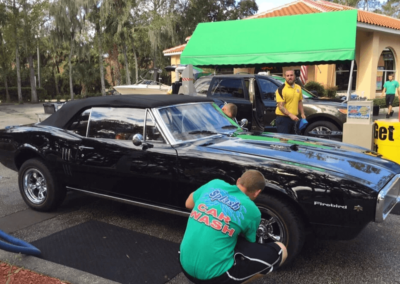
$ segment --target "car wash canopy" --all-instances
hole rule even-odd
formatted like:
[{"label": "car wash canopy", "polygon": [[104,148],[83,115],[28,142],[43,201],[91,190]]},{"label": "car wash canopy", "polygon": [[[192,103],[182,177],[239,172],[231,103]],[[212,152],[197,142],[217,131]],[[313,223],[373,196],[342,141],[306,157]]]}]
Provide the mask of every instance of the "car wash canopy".
[{"label": "car wash canopy", "polygon": [[202,66],[218,66],[222,65],[235,66],[253,66],[263,64],[289,65],[312,64],[324,64],[347,60],[354,60],[355,54],[357,15],[357,10],[346,11],[268,18],[206,23],[199,24],[196,29],[181,56],[181,63]]}]

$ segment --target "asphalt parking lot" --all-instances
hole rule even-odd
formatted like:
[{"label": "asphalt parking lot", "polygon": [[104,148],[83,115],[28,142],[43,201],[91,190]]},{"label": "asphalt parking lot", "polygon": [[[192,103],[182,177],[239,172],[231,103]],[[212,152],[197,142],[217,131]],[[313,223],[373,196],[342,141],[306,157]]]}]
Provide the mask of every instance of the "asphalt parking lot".
[{"label": "asphalt parking lot", "polygon": [[[19,193],[16,173],[0,165],[0,228],[18,238],[31,242],[89,220],[96,220],[177,243],[181,241],[185,229],[187,218],[91,197],[75,193],[69,193],[66,200],[57,212],[49,213],[38,213],[31,210],[24,203]],[[269,275],[253,283],[400,283],[400,235],[398,234],[400,226],[400,216],[392,213],[384,223],[370,223],[358,237],[350,241],[324,241],[312,239],[308,240],[302,252],[292,265]],[[31,123],[37,121],[37,113],[43,113],[43,105],[22,104],[24,105],[0,105],[0,128],[10,125]],[[167,283],[190,283],[183,275],[179,274]],[[70,283],[79,284],[79,279],[75,282],[71,278]],[[96,282],[91,283],[107,283],[107,280]]]}]

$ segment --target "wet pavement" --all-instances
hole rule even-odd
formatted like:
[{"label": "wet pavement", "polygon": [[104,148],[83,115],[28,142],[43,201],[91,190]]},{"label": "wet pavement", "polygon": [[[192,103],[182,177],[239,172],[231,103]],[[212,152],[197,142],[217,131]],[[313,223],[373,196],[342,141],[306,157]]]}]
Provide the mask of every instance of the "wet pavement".
[{"label": "wet pavement", "polygon": [[[156,237],[178,243],[181,241],[186,226],[187,218],[87,196],[74,192],[68,193],[66,200],[56,212],[48,213],[37,213],[28,208],[23,201],[20,195],[17,182],[17,173],[10,170],[0,164],[0,229],[6,231],[16,237],[31,242],[60,231],[90,220],[97,220]],[[358,237],[350,241],[324,241],[312,239],[308,239],[303,251],[289,267],[271,274],[253,283],[400,283],[400,236],[398,232],[400,227],[400,216],[391,214],[384,223],[370,223]],[[83,283],[114,283],[105,279],[97,278],[95,276],[31,257],[23,256],[21,262],[24,266],[48,275],[69,281],[74,284]],[[7,125],[31,123],[37,121],[37,113],[43,113],[43,108],[42,104],[34,105],[0,105],[0,129]],[[191,283],[180,274],[167,283]],[[10,253],[6,253],[0,250],[0,260],[16,261]],[[396,108],[394,116],[398,115]],[[379,116],[385,117],[384,113]]]}]

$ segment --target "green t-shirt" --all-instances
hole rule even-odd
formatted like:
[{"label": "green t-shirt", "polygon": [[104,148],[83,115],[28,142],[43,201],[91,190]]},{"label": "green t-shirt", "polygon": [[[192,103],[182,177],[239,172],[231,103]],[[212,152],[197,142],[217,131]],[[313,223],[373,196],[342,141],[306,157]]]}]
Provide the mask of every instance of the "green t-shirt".
[{"label": "green t-shirt", "polygon": [[399,86],[399,83],[397,81],[393,80],[391,81],[386,81],[384,85],[384,87],[386,90],[386,94],[389,95],[395,95],[396,93],[396,88],[400,87]]},{"label": "green t-shirt", "polygon": [[215,179],[204,185],[194,192],[193,197],[195,205],[190,215],[185,233],[180,248],[180,258],[182,266],[187,273],[198,279],[204,280],[213,278],[221,275],[232,267],[234,262],[233,257],[238,235],[241,234],[250,242],[255,242],[256,238],[256,232],[261,220],[261,214],[254,202],[235,185],[231,185],[221,180]]}]

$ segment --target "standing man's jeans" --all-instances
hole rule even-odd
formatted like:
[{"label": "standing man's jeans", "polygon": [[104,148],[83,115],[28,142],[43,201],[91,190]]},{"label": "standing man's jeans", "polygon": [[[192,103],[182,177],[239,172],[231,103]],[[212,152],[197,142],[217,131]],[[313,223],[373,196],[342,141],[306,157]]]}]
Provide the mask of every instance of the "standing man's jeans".
[{"label": "standing man's jeans", "polygon": [[291,117],[278,115],[276,116],[276,120],[277,132],[280,133],[288,134],[292,134],[296,133],[294,131],[295,123],[297,123],[290,118]]}]

